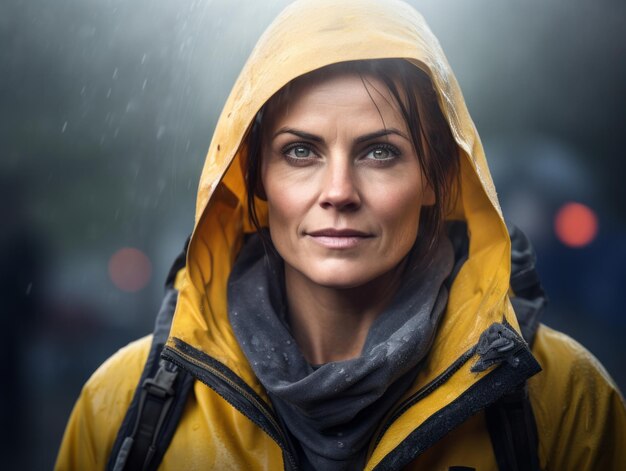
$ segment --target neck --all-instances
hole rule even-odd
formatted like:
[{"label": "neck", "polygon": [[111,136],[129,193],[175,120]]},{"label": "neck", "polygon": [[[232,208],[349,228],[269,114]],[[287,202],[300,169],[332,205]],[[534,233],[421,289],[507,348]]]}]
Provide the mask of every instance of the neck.
[{"label": "neck", "polygon": [[405,262],[401,262],[399,266],[362,286],[344,289],[329,287],[316,284],[291,267],[285,265],[285,282],[289,319],[294,337],[307,361],[313,365],[356,358],[360,355],[370,328],[374,321],[388,305],[399,287]]}]

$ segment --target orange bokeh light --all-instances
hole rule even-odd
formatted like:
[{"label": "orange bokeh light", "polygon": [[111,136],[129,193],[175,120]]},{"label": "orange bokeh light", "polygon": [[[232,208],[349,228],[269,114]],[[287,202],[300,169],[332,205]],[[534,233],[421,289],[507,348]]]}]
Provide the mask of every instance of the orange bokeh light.
[{"label": "orange bokeh light", "polygon": [[586,246],[594,240],[598,231],[598,222],[597,217],[594,211],[584,204],[574,202],[570,202],[563,205],[558,211],[555,217],[554,228],[557,238],[565,245],[571,247],[578,248]]},{"label": "orange bokeh light", "polygon": [[135,248],[128,247],[124,247],[113,254],[109,261],[108,270],[110,278],[116,287],[125,292],[136,292],[144,288],[150,280],[152,269],[151,263],[148,257],[141,251]]}]

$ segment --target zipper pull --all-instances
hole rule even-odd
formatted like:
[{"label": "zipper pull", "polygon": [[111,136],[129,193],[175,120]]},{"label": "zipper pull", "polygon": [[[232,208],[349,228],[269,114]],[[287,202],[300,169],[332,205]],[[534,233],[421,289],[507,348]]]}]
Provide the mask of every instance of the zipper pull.
[{"label": "zipper pull", "polygon": [[519,359],[516,354],[520,351],[520,348],[524,348],[526,344],[523,339],[519,336],[504,318],[502,323],[493,323],[481,335],[476,349],[479,359],[471,368],[471,372],[482,372],[494,365],[507,361],[513,368],[517,367],[519,363]]}]

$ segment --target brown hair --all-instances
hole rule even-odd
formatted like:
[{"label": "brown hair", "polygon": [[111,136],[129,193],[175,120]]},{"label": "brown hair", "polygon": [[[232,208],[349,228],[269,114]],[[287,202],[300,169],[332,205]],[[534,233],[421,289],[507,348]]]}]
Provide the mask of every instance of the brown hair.
[{"label": "brown hair", "polygon": [[330,65],[293,80],[278,91],[264,106],[257,115],[248,139],[248,156],[246,178],[247,199],[250,220],[260,233],[260,225],[256,211],[254,198],[262,187],[260,172],[262,152],[263,116],[268,107],[279,108],[289,102],[291,89],[296,82],[314,74],[323,75],[340,71],[350,72],[359,75],[369,94],[369,87],[374,88],[366,77],[376,77],[384,83],[395,100],[406,123],[421,167],[427,182],[435,193],[435,205],[422,207],[419,234],[421,246],[424,250],[430,250],[436,243],[443,229],[443,223],[446,214],[456,199],[456,192],[459,186],[459,155],[457,146],[449,127],[440,109],[436,92],[428,75],[417,67],[402,59],[377,59],[345,62]]}]

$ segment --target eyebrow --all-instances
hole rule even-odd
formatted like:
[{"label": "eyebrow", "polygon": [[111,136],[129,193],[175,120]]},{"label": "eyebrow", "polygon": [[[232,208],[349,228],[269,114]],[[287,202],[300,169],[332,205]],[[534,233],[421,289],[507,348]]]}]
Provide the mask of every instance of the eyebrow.
[{"label": "eyebrow", "polygon": [[[381,130],[366,134],[355,139],[355,143],[362,143],[382,137],[390,135],[397,135],[407,140],[411,140],[403,133],[395,128],[386,128]],[[297,129],[286,127],[280,129],[273,135],[272,139],[276,138],[278,135],[286,133],[288,134],[292,134],[301,138],[315,142],[321,142],[324,140],[319,136]]]}]

